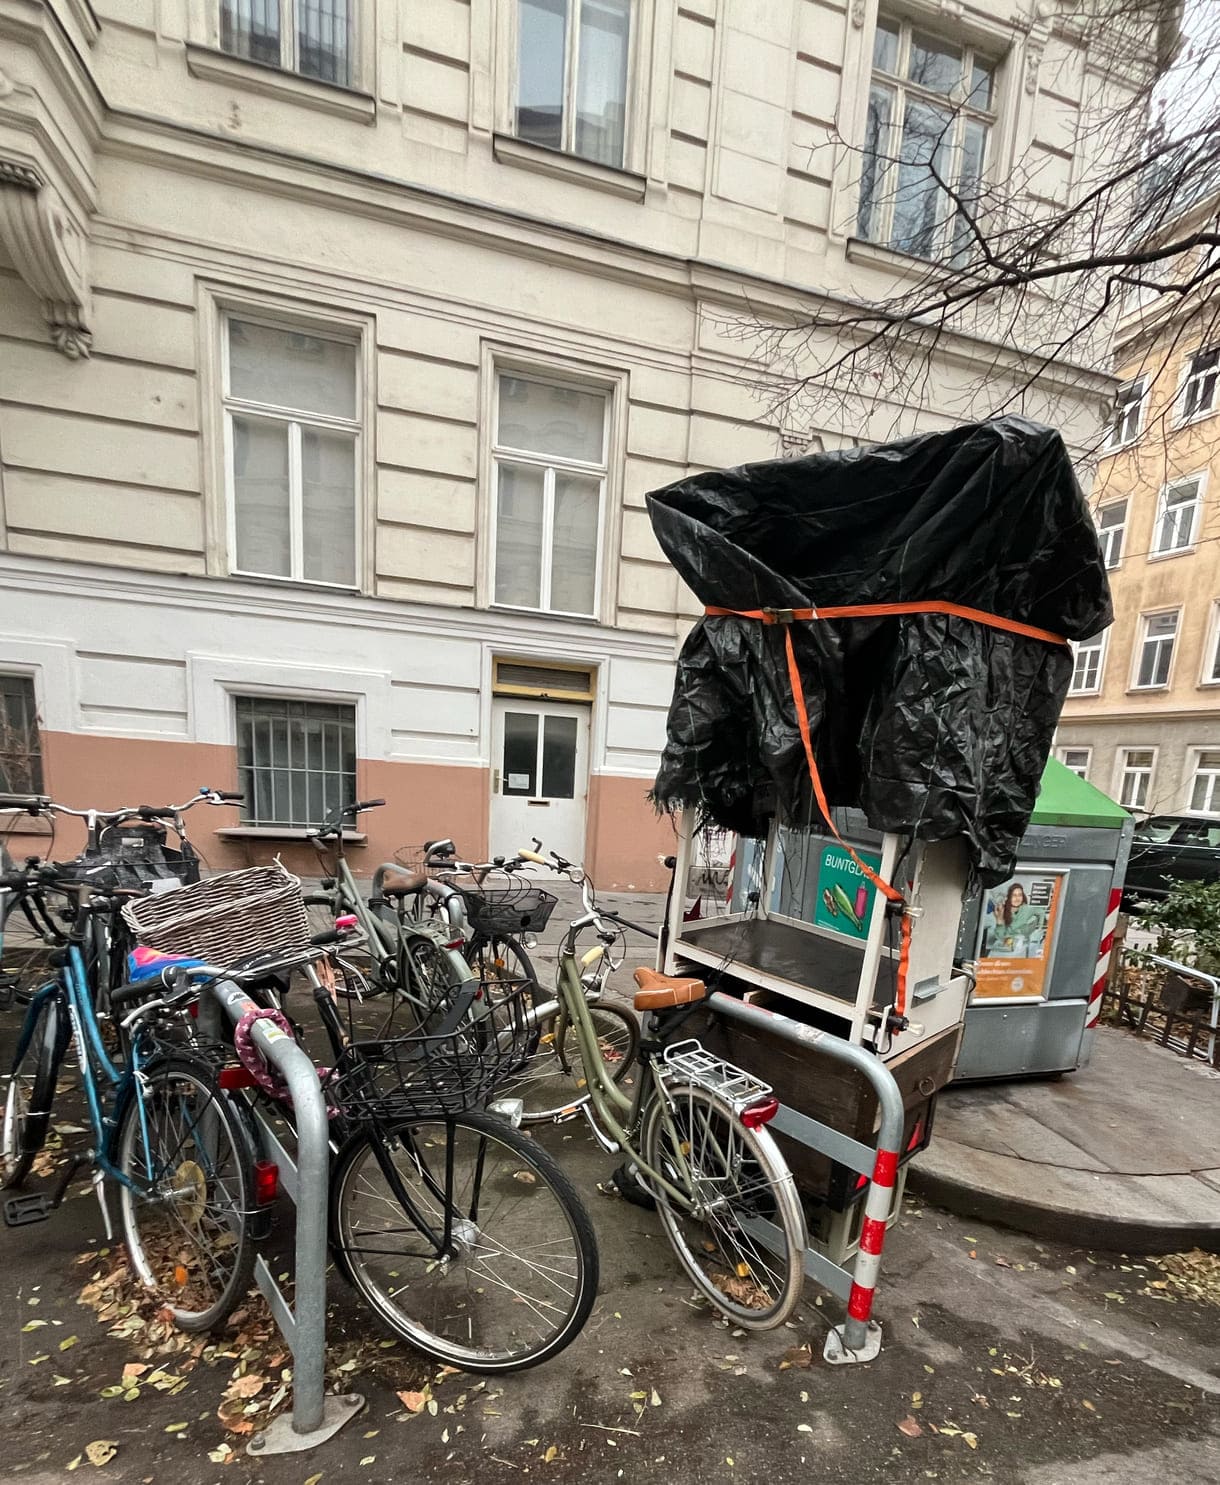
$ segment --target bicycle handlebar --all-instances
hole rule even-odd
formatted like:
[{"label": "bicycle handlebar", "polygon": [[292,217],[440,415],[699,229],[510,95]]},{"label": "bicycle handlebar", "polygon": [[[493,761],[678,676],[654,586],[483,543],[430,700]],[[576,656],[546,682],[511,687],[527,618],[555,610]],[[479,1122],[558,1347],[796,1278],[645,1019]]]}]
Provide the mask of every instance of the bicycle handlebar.
[{"label": "bicycle handlebar", "polygon": [[349,816],[353,817],[362,812],[386,805],[384,797],[354,802],[338,806],[325,817],[317,827],[307,832],[310,839],[320,841],[340,833],[345,819]]},{"label": "bicycle handlebar", "polygon": [[157,819],[175,819],[198,804],[207,803],[214,806],[241,803],[245,796],[239,792],[215,790],[203,785],[197,793],[181,804],[158,807],[144,804],[105,811],[90,809],[83,810],[58,804],[45,796],[32,797],[23,804],[10,806],[36,817],[43,814],[58,814],[86,820],[101,825],[112,825],[135,819],[149,821]]}]

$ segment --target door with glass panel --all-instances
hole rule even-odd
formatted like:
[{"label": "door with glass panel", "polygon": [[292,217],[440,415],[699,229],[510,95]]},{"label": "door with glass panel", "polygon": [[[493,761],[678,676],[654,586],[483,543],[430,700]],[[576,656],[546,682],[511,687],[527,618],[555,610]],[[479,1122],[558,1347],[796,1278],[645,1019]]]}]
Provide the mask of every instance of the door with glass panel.
[{"label": "door with glass panel", "polygon": [[583,859],[588,781],[589,709],[581,706],[503,698],[494,702],[490,839],[492,854],[509,855],[535,838],[568,859],[579,862]]}]

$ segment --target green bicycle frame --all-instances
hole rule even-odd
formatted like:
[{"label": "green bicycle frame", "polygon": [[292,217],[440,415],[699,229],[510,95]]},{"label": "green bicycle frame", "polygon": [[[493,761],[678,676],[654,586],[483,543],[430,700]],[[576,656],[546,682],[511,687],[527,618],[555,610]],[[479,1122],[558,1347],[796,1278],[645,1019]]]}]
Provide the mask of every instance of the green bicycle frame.
[{"label": "green bicycle frame", "polygon": [[566,942],[560,950],[558,984],[561,1007],[557,1040],[560,1047],[567,1021],[574,1027],[587,1080],[589,1098],[601,1126],[633,1163],[672,1200],[688,1211],[695,1212],[699,1204],[692,1198],[693,1182],[682,1147],[683,1140],[672,1118],[673,1103],[656,1058],[642,1059],[649,1070],[655,1095],[660,1100],[662,1116],[685,1188],[680,1187],[645,1161],[632,1140],[638,1131],[645,1098],[645,1083],[641,1079],[632,1097],[625,1094],[614,1081],[601,1054],[599,1040],[577,966],[575,948]]}]

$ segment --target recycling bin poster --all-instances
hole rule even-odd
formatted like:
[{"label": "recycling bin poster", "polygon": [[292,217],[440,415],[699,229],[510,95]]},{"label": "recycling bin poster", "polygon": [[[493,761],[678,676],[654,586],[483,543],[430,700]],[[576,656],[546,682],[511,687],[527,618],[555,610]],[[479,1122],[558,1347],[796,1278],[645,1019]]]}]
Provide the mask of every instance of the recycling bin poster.
[{"label": "recycling bin poster", "polygon": [[1045,996],[1065,874],[1041,871],[1022,872],[984,893],[976,967],[977,980],[973,1000],[1041,999]]},{"label": "recycling bin poster", "polygon": [[[856,940],[866,939],[875,890],[848,851],[836,843],[823,846],[818,868],[814,925]],[[880,871],[880,857],[863,851],[856,853],[874,871]]]}]

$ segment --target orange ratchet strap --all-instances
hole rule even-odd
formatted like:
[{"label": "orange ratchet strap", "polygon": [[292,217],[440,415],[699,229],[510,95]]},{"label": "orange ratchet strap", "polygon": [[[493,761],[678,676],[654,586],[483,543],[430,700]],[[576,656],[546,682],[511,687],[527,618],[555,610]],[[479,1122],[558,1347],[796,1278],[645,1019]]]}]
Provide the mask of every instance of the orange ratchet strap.
[{"label": "orange ratchet strap", "polygon": [[950,602],[934,601],[816,608],[764,608],[747,612],[708,605],[704,614],[713,617],[735,616],[783,626],[787,666],[797,719],[816,802],[832,834],[875,888],[881,892],[890,904],[901,908],[901,933],[895,1008],[896,1016],[905,1017],[911,934],[911,922],[902,893],[873,870],[841,836],[834,823],[815,759],[805,697],[791,637],[791,625],[794,621],[888,616],[921,613],[942,613],[964,618],[987,626],[1067,647],[1068,640],[1051,632]]}]

